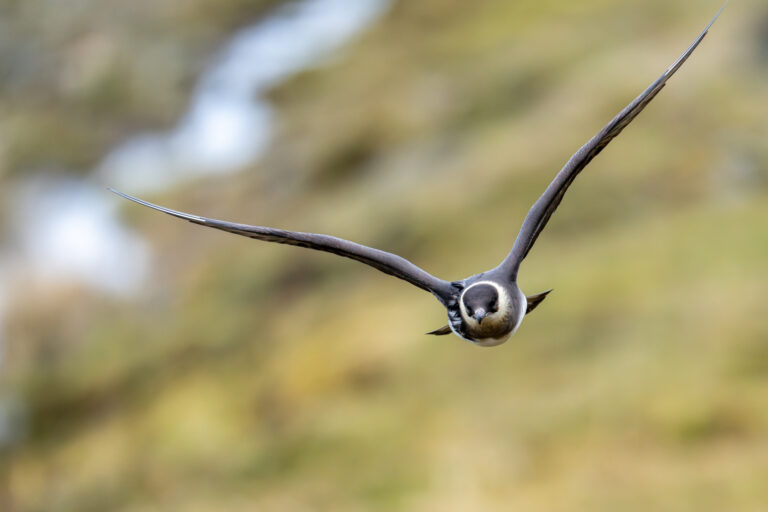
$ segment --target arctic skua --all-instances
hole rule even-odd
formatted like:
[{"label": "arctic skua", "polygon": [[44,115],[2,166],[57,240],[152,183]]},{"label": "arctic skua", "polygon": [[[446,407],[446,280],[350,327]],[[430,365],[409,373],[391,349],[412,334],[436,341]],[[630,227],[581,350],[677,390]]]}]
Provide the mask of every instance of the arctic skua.
[{"label": "arctic skua", "polygon": [[718,13],[682,55],[657,79],[572,156],[528,212],[511,250],[504,260],[495,268],[457,281],[447,281],[437,278],[400,256],[328,235],[288,231],[275,228],[222,221],[169,209],[111,189],[115,193],[129,200],[193,223],[260,240],[308,248],[331,253],[362,262],[387,274],[397,277],[433,294],[447,310],[449,323],[445,326],[429,333],[435,335],[454,334],[479,346],[490,347],[503,343],[518,330],[524,317],[540,304],[549,292],[527,296],[518,288],[517,281],[519,268],[575,178],[656,96],[699,45],[724,8],[724,4]]}]

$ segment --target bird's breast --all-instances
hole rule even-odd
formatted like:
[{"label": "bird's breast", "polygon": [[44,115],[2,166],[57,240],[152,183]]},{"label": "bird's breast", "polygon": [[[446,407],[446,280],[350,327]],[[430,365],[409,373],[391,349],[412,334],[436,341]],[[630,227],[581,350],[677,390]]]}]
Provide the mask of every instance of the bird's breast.
[{"label": "bird's breast", "polygon": [[488,347],[496,346],[501,344],[508,340],[513,333],[516,325],[515,319],[511,318],[511,315],[499,313],[487,316],[480,324],[472,318],[468,319],[464,318],[459,307],[449,309],[449,324],[453,332],[462,338],[479,346]]},{"label": "bird's breast", "polygon": [[486,338],[476,339],[472,341],[475,344],[482,347],[492,347],[497,346],[506,342],[512,335],[512,331],[503,336],[496,338]]}]

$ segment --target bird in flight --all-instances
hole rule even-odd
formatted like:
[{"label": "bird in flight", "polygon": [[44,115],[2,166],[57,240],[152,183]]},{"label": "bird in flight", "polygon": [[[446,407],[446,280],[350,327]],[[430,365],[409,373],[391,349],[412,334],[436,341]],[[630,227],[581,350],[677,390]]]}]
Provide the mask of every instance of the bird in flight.
[{"label": "bird in flight", "polygon": [[495,268],[457,281],[447,281],[437,278],[400,256],[328,235],[288,231],[274,228],[228,222],[185,213],[162,207],[114,190],[109,190],[127,199],[165,213],[194,223],[259,240],[308,248],[331,253],[362,262],[387,274],[397,277],[433,294],[447,310],[449,324],[427,334],[438,335],[454,334],[479,346],[490,347],[504,343],[517,331],[525,315],[538,306],[546,297],[549,291],[526,297],[517,286],[519,268],[575,178],[655,97],[698,46],[725,7],[726,2],[707,26],[682,55],[657,79],[572,156],[528,212],[511,250],[504,260]]}]

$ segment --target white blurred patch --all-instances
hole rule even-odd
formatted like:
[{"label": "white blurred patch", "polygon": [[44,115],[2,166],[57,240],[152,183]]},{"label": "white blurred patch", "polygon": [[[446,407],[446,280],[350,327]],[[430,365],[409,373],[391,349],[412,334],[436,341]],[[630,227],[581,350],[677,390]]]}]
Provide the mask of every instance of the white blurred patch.
[{"label": "white blurred patch", "polygon": [[22,192],[17,196],[15,227],[24,262],[37,275],[51,281],[81,281],[112,294],[130,294],[142,285],[149,264],[149,250],[144,242],[121,225],[116,214],[116,204],[106,191],[83,181],[37,179],[20,187]]},{"label": "white blurred patch", "polygon": [[141,134],[119,146],[103,160],[99,170],[102,178],[112,186],[129,192],[138,193],[161,189],[183,178],[199,174],[237,171],[257,159],[269,144],[273,118],[271,106],[262,98],[265,91],[296,72],[314,65],[359,32],[380,15],[389,4],[389,0],[307,0],[278,8],[275,13],[258,23],[235,34],[218,58],[199,80],[188,111],[170,133]]}]

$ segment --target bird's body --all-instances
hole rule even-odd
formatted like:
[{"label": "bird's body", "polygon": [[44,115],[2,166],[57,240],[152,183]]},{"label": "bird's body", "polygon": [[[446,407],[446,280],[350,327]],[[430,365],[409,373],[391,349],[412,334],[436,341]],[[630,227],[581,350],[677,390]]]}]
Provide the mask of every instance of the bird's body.
[{"label": "bird's body", "polygon": [[464,281],[465,285],[460,294],[456,305],[448,305],[449,325],[452,331],[459,336],[480,346],[489,347],[504,343],[518,329],[527,310],[527,299],[514,282],[506,282],[498,276],[482,274]]},{"label": "bird's body", "polygon": [[519,267],[576,177],[598,153],[631,122],[658,93],[698,46],[725,6],[724,4],[715,17],[687,50],[654,82],[598,133],[573,155],[529,211],[510,252],[500,265],[488,271],[458,281],[444,281],[433,276],[400,256],[327,235],[296,232],[267,227],[227,222],[175,211],[114,191],[125,198],[194,223],[261,240],[303,247],[328,252],[359,261],[430,292],[441,302],[448,312],[449,324],[428,334],[438,335],[454,334],[479,346],[488,347],[504,343],[517,331],[525,315],[533,310],[547,295],[550,291],[527,297],[518,289],[517,280]]}]

